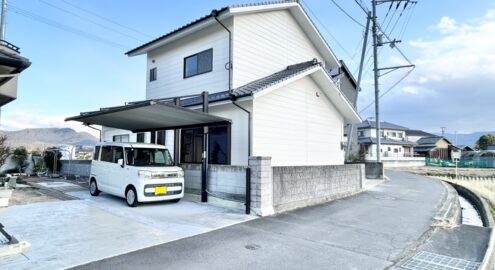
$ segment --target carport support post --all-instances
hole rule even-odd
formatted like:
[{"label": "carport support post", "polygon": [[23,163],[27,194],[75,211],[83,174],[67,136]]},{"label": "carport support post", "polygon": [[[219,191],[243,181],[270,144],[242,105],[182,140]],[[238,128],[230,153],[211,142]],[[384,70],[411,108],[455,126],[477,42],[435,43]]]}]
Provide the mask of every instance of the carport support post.
[{"label": "carport support post", "polygon": [[[174,132],[174,162],[175,166],[178,166],[179,164],[179,151],[180,146],[179,135],[180,130],[179,129],[175,129]],[[177,107],[180,107],[180,98],[175,98],[174,102]]]},{"label": "carport support post", "polygon": [[[207,202],[207,188],[208,168],[208,159],[209,155],[208,144],[209,140],[208,139],[208,127],[206,126],[204,127],[203,142],[203,160],[202,169],[201,190],[201,202]],[[204,113],[208,113],[208,92],[204,91],[203,93],[202,91],[203,105],[203,111]]]}]

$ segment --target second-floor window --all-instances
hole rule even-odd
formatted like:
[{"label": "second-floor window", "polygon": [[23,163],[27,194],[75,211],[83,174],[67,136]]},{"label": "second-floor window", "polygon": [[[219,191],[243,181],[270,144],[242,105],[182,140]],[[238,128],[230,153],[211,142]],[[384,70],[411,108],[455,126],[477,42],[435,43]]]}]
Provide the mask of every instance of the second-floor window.
[{"label": "second-floor window", "polygon": [[129,135],[127,134],[125,135],[117,135],[113,136],[113,142],[129,142]]},{"label": "second-floor window", "polygon": [[184,78],[187,78],[212,71],[213,49],[209,49],[198,53],[184,58]]},{"label": "second-floor window", "polygon": [[157,69],[156,67],[151,69],[150,70],[149,77],[149,81],[151,82],[157,80]]}]

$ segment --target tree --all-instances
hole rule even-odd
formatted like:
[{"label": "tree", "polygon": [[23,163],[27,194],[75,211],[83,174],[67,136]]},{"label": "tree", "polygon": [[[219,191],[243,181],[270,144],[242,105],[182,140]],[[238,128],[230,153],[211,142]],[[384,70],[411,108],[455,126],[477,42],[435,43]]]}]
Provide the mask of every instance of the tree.
[{"label": "tree", "polygon": [[54,171],[54,159],[55,151],[57,154],[57,168],[59,169],[61,168],[61,164],[60,160],[62,156],[62,153],[55,148],[49,148],[44,152],[43,157],[44,163],[46,167],[47,168],[53,171]]},{"label": "tree", "polygon": [[6,159],[10,156],[11,152],[11,148],[6,145],[7,136],[5,135],[0,135],[0,167],[4,164],[5,164]]},{"label": "tree", "polygon": [[13,162],[15,163],[17,168],[20,173],[25,171],[29,164],[27,161],[28,157],[28,152],[25,147],[18,147],[13,151],[12,158]]},{"label": "tree", "polygon": [[480,137],[476,143],[476,150],[487,150],[489,145],[495,145],[495,136],[490,134],[485,134]]}]

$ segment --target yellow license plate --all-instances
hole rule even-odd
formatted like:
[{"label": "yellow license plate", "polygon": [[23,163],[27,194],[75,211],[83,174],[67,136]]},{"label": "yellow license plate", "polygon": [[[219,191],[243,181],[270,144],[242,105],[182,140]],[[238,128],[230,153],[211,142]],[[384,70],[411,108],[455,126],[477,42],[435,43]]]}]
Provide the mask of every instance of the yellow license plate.
[{"label": "yellow license plate", "polygon": [[155,190],[155,195],[166,194],[167,192],[167,187],[156,187]]}]

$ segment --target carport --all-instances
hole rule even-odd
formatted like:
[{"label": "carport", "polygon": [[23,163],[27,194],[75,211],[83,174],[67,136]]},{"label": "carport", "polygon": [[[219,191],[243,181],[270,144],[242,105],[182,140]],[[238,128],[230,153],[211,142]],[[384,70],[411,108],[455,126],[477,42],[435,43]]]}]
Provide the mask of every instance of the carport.
[{"label": "carport", "polygon": [[[231,124],[231,120],[224,118],[208,114],[208,91],[198,95],[184,96],[161,99],[132,102],[122,106],[102,108],[98,111],[84,112],[77,116],[66,118],[65,121],[79,121],[86,125],[98,125],[137,132],[151,132],[161,130],[175,130],[174,147],[174,161],[176,165],[178,164],[180,147],[178,129],[184,128],[203,127],[203,149],[201,172],[201,202],[207,202],[207,194],[206,183],[208,175],[208,159],[209,155],[208,142],[208,127],[221,124]],[[198,105],[202,106],[202,111],[195,110],[181,107],[181,103],[191,103],[191,101],[197,101]]]}]

